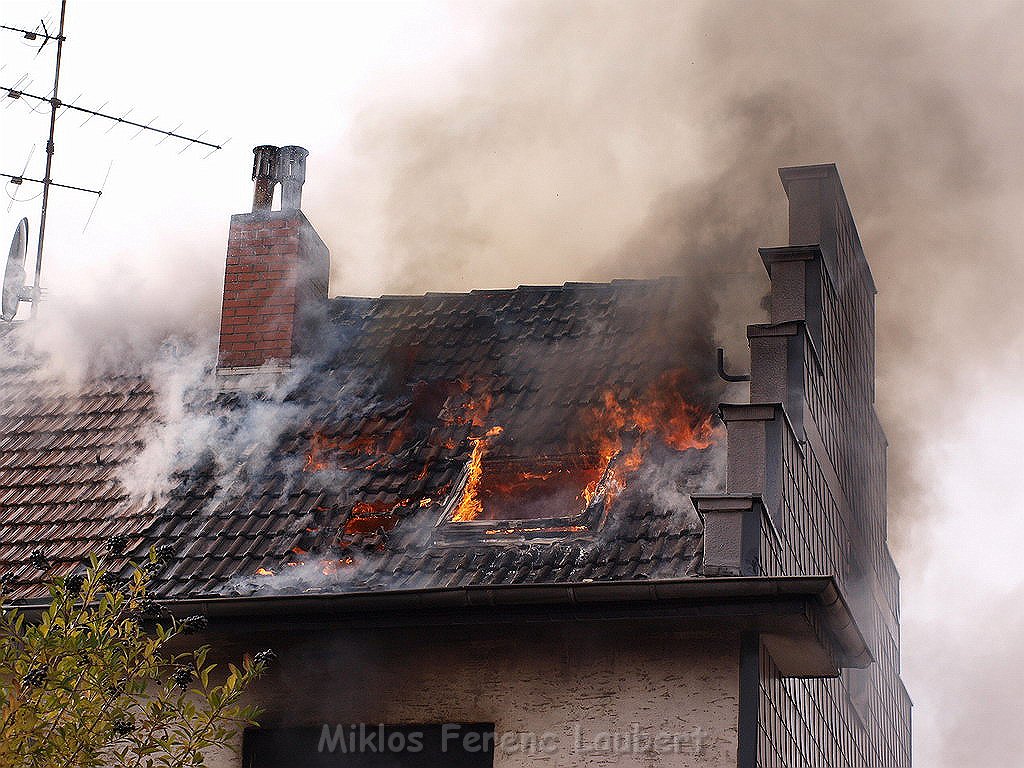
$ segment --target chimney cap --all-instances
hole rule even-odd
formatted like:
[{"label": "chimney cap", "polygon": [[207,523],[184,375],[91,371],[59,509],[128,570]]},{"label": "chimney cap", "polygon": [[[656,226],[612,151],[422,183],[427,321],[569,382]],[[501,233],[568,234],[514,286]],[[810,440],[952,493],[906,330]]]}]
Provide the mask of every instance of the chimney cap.
[{"label": "chimney cap", "polygon": [[305,180],[306,170],[306,160],[310,151],[298,145],[288,145],[281,147],[265,144],[254,147],[253,152],[254,156],[252,178],[255,183],[253,202],[253,211],[271,211],[274,191],[277,184],[281,183],[281,210],[299,210],[301,201],[301,190]]},{"label": "chimney cap", "polygon": [[297,156],[296,159],[305,159],[309,154],[310,151],[301,146],[295,145],[286,145],[279,148],[282,156],[293,155]]},{"label": "chimney cap", "polygon": [[253,199],[253,211],[267,211],[271,208],[273,197],[273,191],[278,181],[279,173],[279,148],[273,145],[258,145],[253,150],[254,157],[252,173],[252,178],[255,183]]},{"label": "chimney cap", "polygon": [[252,176],[254,180],[258,178],[268,178],[276,180],[278,173],[278,158],[281,150],[276,146],[272,145],[260,145],[253,148],[254,160]]},{"label": "chimney cap", "polygon": [[302,182],[305,178],[305,161],[309,154],[308,150],[300,146],[294,145],[279,147],[278,154],[278,181],[292,180]]},{"label": "chimney cap", "polygon": [[306,175],[306,159],[309,154],[308,150],[300,146],[294,145],[289,145],[280,148],[278,156],[278,179],[281,184],[281,210],[298,210],[301,206],[301,194]]}]

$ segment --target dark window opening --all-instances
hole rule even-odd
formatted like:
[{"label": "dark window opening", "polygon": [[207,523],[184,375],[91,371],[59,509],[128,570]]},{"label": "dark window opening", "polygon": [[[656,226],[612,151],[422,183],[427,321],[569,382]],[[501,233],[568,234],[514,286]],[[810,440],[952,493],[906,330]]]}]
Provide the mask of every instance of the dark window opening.
[{"label": "dark window opening", "polygon": [[505,520],[532,520],[573,516],[584,511],[592,497],[603,472],[603,467],[587,465],[578,461],[534,459],[528,461],[511,459],[488,461],[485,458],[477,492],[481,509],[477,519],[494,521]]}]

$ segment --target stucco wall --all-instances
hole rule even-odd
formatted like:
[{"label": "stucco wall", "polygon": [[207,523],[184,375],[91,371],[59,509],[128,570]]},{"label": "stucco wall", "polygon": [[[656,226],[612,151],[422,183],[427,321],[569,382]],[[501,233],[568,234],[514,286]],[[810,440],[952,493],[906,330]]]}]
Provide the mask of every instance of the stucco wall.
[{"label": "stucco wall", "polygon": [[[511,732],[506,747],[495,749],[494,765],[503,768],[531,765],[568,766],[651,766],[736,768],[739,639],[687,634],[604,624],[506,626],[496,629],[474,626],[425,629],[310,629],[287,638],[247,637],[245,644],[253,649],[270,638],[281,658],[253,695],[266,710],[260,722],[263,727],[361,723],[407,724],[493,722],[498,736]],[[602,732],[622,734],[628,746],[625,754],[608,753]],[[234,755],[214,758],[210,768],[237,768],[242,760]],[[656,752],[649,750],[651,738],[663,733],[668,737]]]}]

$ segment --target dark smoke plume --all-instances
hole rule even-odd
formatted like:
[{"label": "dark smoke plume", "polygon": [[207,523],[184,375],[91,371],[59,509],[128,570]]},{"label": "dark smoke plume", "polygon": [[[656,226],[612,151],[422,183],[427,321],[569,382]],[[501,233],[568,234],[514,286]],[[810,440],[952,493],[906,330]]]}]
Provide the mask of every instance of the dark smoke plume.
[{"label": "dark smoke plume", "polygon": [[[1018,540],[1024,532],[1015,501],[1024,407],[1019,403],[1024,315],[1018,296],[1024,271],[1020,212],[1024,206],[1024,106],[1019,73],[1024,70],[1024,4],[1017,2],[822,2],[709,0],[705,2],[523,2],[455,6],[474,27],[485,16],[487,47],[438,68],[435,89],[384,82],[356,118],[356,139],[338,150],[332,181],[325,184],[322,154],[314,153],[316,178],[330,193],[306,195],[309,216],[333,250],[333,295],[452,290],[678,273],[719,287],[712,303],[701,291],[680,311],[713,326],[735,369],[743,366],[743,326],[758,321],[763,282],[755,248],[784,243],[786,204],[775,170],[780,165],[837,162],[878,286],[878,405],[890,442],[890,534],[905,583],[904,621],[907,680],[916,705],[917,762],[947,767],[1016,765],[1024,748],[1024,731],[1015,727],[1019,686],[1016,651],[1024,637],[1020,622],[995,630],[1005,616],[1019,616]],[[212,360],[223,251],[194,258],[175,250],[141,286],[104,278],[96,295],[109,300],[110,285],[125,293],[115,301],[81,300],[44,322],[37,335],[64,367],[122,367],[126,358],[143,358],[146,370],[174,370],[162,383],[168,416],[180,429],[144,455],[153,471],[135,479],[160,481],[180,444],[206,441],[212,431],[175,419],[174,406]],[[203,339],[194,364],[181,365],[161,347],[168,333]],[[189,302],[166,303],[161,296],[193,286]]]},{"label": "dark smoke plume", "polygon": [[[514,3],[494,19],[495,44],[482,56],[461,63],[444,95],[401,94],[378,98],[361,116],[359,138],[344,154],[360,158],[337,169],[338,187],[351,192],[316,216],[335,248],[336,290],[458,290],[533,282],[657,275],[757,274],[755,247],[785,242],[785,200],[774,169],[783,165],[837,162],[878,284],[878,406],[890,439],[890,536],[906,578],[927,590],[943,545],[920,534],[957,515],[934,482],[942,473],[938,446],[971,433],[967,413],[981,398],[985,380],[1019,374],[1022,313],[1018,298],[1024,266],[1018,220],[1024,193],[1019,135],[1024,108],[1019,82],[1024,4],[992,2],[982,6],[931,2],[634,2]],[[924,727],[924,755],[943,765],[1011,765],[1013,737],[968,713],[971,684],[938,682],[920,657],[909,675]],[[757,321],[757,288],[720,303],[717,331],[735,352],[745,323]],[[946,609],[936,611],[922,592],[916,620],[942,615],[951,637],[964,637]],[[963,674],[990,678],[985,664]]]},{"label": "dark smoke plume", "polygon": [[[355,149],[369,178],[338,185],[352,189],[378,188],[379,249],[350,241],[348,214],[338,220],[338,207],[320,220],[339,222],[328,238],[348,246],[336,260],[336,287],[359,286],[363,275],[391,291],[456,290],[515,283],[757,270],[755,248],[785,240],[785,202],[774,169],[782,165],[838,162],[878,282],[882,285],[879,354],[885,379],[908,372],[916,382],[891,381],[880,397],[895,446],[892,471],[897,513],[915,490],[902,443],[915,439],[909,432],[935,418],[920,396],[925,372],[961,354],[975,359],[997,326],[1015,337],[1017,324],[1005,313],[973,314],[1012,300],[1024,263],[999,238],[999,204],[1018,176],[1020,157],[999,157],[993,145],[1012,136],[1021,96],[996,100],[1004,84],[993,60],[973,55],[985,32],[1020,28],[1022,7],[1012,5],[968,25],[955,7],[867,4],[713,2],[707,6],[649,3],[519,4],[509,7],[502,35],[485,61],[468,64],[461,88],[439,101],[376,104],[362,116],[362,136]],[[998,262],[979,276],[967,249]],[[944,364],[943,391],[949,391],[949,366]],[[740,329],[751,317],[728,318]]]}]

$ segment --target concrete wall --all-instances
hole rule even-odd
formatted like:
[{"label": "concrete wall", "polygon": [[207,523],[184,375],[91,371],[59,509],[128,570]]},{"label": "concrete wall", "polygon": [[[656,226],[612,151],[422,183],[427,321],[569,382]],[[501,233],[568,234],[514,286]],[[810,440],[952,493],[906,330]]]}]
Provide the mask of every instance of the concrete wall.
[{"label": "concrete wall", "polygon": [[[509,736],[505,748],[496,748],[493,765],[505,768],[530,765],[567,766],[651,766],[736,768],[739,646],[738,638],[706,637],[663,630],[655,635],[632,626],[575,623],[519,626],[329,630],[312,628],[287,638],[250,636],[242,642],[253,650],[269,639],[280,655],[273,672],[261,681],[253,696],[267,710],[260,721],[262,727],[362,723],[408,724],[493,722],[497,733],[548,735],[532,746],[529,735]],[[610,754],[601,732],[621,734],[638,746],[635,753]],[[660,733],[679,738],[679,747],[650,751],[650,739]],[[234,755],[214,758],[210,768],[236,768],[242,761]]]}]

